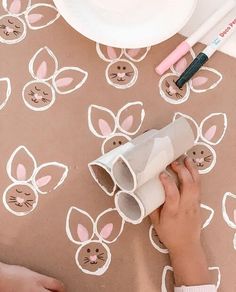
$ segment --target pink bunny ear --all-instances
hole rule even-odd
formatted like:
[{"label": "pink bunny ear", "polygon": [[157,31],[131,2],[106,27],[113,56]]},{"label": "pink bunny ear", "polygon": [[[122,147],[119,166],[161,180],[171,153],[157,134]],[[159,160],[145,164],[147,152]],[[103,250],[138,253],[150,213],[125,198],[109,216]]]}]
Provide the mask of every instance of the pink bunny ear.
[{"label": "pink bunny ear", "polygon": [[37,180],[36,183],[39,188],[45,186],[46,185],[51,181],[52,177],[48,175],[49,176],[45,176]]},{"label": "pink bunny ear", "polygon": [[47,163],[43,164],[39,167],[37,169],[33,178],[33,183],[38,192],[42,194],[46,194],[49,192],[54,190],[62,184],[66,178],[68,173],[68,168],[66,165],[56,162],[50,162],[52,163]]},{"label": "pink bunny ear", "polygon": [[24,165],[19,163],[17,166],[17,179],[20,181],[25,181],[27,176],[26,175],[26,169]]},{"label": "pink bunny ear", "polygon": [[187,60],[186,58],[182,58],[182,60],[181,58],[179,62],[178,60],[178,62],[175,66],[175,71],[176,69],[177,73],[182,74],[185,70],[187,67]]},{"label": "pink bunny ear", "polygon": [[45,79],[47,75],[47,65],[46,61],[43,61],[38,68],[38,69],[36,73],[37,78],[38,76],[38,79]]},{"label": "pink bunny ear", "polygon": [[199,76],[199,77],[194,78],[192,81],[192,85],[195,87],[199,87],[207,83],[208,82],[208,78]]},{"label": "pink bunny ear", "polygon": [[107,136],[109,136],[112,132],[112,130],[108,123],[104,120],[103,119],[99,119],[99,127],[101,131],[102,135]]},{"label": "pink bunny ear", "polygon": [[63,78],[56,80],[56,84],[58,88],[66,87],[68,86],[72,83],[74,79],[70,77],[67,77]]},{"label": "pink bunny ear", "polygon": [[94,221],[90,215],[86,212],[83,210],[79,209],[75,207],[71,207],[68,212],[66,220],[66,232],[69,239],[73,242],[77,244],[80,244],[92,239],[94,235]]},{"label": "pink bunny ear", "polygon": [[50,25],[56,21],[60,16],[55,6],[49,4],[43,3],[39,3],[31,6],[27,11],[25,17],[29,28],[35,30],[44,28]]},{"label": "pink bunny ear", "polygon": [[134,119],[133,115],[129,115],[122,123],[121,126],[124,130],[129,131],[133,124],[134,120]]},{"label": "pink bunny ear", "polygon": [[216,133],[217,127],[218,126],[214,125],[208,129],[204,135],[205,138],[209,141],[211,141],[214,137]]},{"label": "pink bunny ear", "polygon": [[22,5],[21,0],[13,0],[9,8],[9,12],[13,14],[19,14],[21,10]]},{"label": "pink bunny ear", "polygon": [[118,57],[114,48],[109,46],[107,46],[107,53],[110,59],[113,60],[118,58],[116,57]]},{"label": "pink bunny ear", "polygon": [[111,223],[107,224],[102,228],[102,229],[100,233],[101,237],[105,239],[109,238],[112,232],[113,228],[113,224]]},{"label": "pink bunny ear", "polygon": [[133,58],[138,57],[136,56],[140,53],[141,49],[129,49],[127,52],[128,55]]},{"label": "pink bunny ear", "polygon": [[7,172],[9,177],[13,182],[20,181],[28,181],[31,179],[36,168],[37,167],[35,159],[29,150],[24,146],[19,146],[12,154],[8,161],[7,166]]},{"label": "pink bunny ear", "polygon": [[116,118],[112,111],[104,107],[99,106],[95,105],[91,105],[88,110],[88,125],[91,132],[97,137],[102,138],[106,138],[111,135],[115,133],[116,129]]},{"label": "pink bunny ear", "polygon": [[82,224],[78,224],[77,229],[77,233],[79,238],[81,242],[84,242],[89,240],[89,235],[88,231]]},{"label": "pink bunny ear", "polygon": [[44,16],[41,14],[32,14],[28,16],[28,20],[30,24],[33,24],[41,20]]}]

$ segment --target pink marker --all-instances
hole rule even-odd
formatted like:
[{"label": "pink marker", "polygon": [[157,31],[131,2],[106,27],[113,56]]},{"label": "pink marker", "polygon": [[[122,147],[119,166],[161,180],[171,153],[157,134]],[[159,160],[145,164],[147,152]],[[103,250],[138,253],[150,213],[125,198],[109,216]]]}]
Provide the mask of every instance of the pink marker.
[{"label": "pink marker", "polygon": [[156,72],[160,75],[164,74],[167,70],[185,55],[189,52],[190,49],[220,21],[227,14],[236,6],[236,1],[234,0],[229,0],[218,10],[205,22],[188,38],[184,41],[165,59],[156,67]]}]

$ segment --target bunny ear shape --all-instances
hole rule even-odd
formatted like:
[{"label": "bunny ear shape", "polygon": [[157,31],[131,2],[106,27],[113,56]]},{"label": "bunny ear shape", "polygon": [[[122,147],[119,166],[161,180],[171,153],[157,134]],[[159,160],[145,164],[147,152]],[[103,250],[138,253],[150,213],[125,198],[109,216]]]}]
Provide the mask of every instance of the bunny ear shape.
[{"label": "bunny ear shape", "polygon": [[216,287],[217,291],[219,289],[221,282],[221,272],[219,267],[209,267],[208,269],[211,273],[213,280],[214,278],[214,283]]},{"label": "bunny ear shape", "polygon": [[87,72],[83,70],[78,67],[64,67],[57,72],[53,79],[53,83],[54,87],[59,94],[67,94],[73,92],[83,86],[83,85],[86,81],[88,77],[88,72]]},{"label": "bunny ear shape", "polygon": [[145,47],[147,48],[130,49],[125,49],[124,52],[125,56],[129,59],[134,62],[139,62],[143,60],[144,60],[148,53],[151,48],[152,47]]},{"label": "bunny ear shape", "polygon": [[188,53],[175,64],[171,67],[171,71],[176,74],[179,75],[181,75],[187,68],[192,62],[196,56],[193,50],[191,49]]},{"label": "bunny ear shape", "polygon": [[215,145],[219,144],[222,140],[224,136],[227,129],[227,123],[228,125],[227,117],[225,113],[213,113],[205,118],[201,123],[200,126],[200,136],[203,141],[211,145]]},{"label": "bunny ear shape", "polygon": [[55,6],[49,4],[43,3],[45,4],[37,4],[33,5],[30,9],[27,10],[25,17],[26,17],[26,21],[30,29],[35,30],[44,28],[50,25],[56,21],[60,16],[60,15]]},{"label": "bunny ear shape", "polygon": [[9,14],[14,15],[18,15],[22,14],[29,8],[31,4],[31,0],[25,1],[27,0],[2,0],[2,5],[6,12],[7,11]]},{"label": "bunny ear shape", "polygon": [[204,204],[199,205],[201,206],[202,211],[204,211],[202,217],[205,218],[206,218],[206,215],[205,215],[207,212],[207,219],[205,219],[203,220],[202,229],[205,229],[211,222],[214,216],[214,212],[215,213],[213,209],[208,206]]},{"label": "bunny ear shape", "polygon": [[88,111],[88,125],[91,132],[97,137],[102,138],[106,138],[114,134],[117,128],[116,122],[116,118],[113,112],[110,110],[104,107],[95,105],[90,105]]},{"label": "bunny ear shape", "polygon": [[145,116],[145,112],[143,108],[143,103],[141,102],[132,102],[127,104],[118,111],[117,117],[118,129],[125,134],[130,135],[135,135],[140,129],[143,123],[144,118]]},{"label": "bunny ear shape", "polygon": [[116,209],[112,209],[110,208],[101,213],[97,218],[95,224],[95,232],[98,238],[103,241],[107,243],[112,243],[116,241],[122,233],[124,228],[125,221],[121,218]]},{"label": "bunny ear shape", "polygon": [[173,268],[170,266],[165,266],[162,273],[162,277],[161,292],[169,292],[174,291],[174,279]]},{"label": "bunny ear shape", "polygon": [[221,73],[216,70],[212,68],[204,67],[202,67],[196,75],[190,81],[190,87],[194,92],[199,93],[206,92],[213,89],[222,81],[223,77]]},{"label": "bunny ear shape", "polygon": [[222,202],[222,214],[224,219],[228,226],[234,229],[236,229],[236,195],[232,193],[228,192],[226,194],[225,192]]},{"label": "bunny ear shape", "polygon": [[173,122],[174,121],[179,118],[184,117],[189,123],[193,131],[195,139],[195,143],[199,140],[200,136],[200,132],[199,127],[195,120],[191,117],[185,114],[178,112],[176,112],[173,118]]},{"label": "bunny ear shape", "polygon": [[37,51],[31,60],[29,64],[29,71],[33,78],[40,81],[46,81],[50,79],[51,79],[58,69],[58,63],[57,59],[51,50],[47,47],[43,47]]},{"label": "bunny ear shape", "polygon": [[86,212],[82,210],[75,207],[71,207],[68,212],[66,220],[66,232],[68,237],[73,243],[78,244],[82,244],[89,241],[93,238],[94,234],[94,221],[92,217]]},{"label": "bunny ear shape", "polygon": [[161,243],[155,230],[152,224],[149,229],[149,238],[151,242],[151,243],[155,249],[159,251],[160,253],[167,254],[169,253],[168,249]]},{"label": "bunny ear shape", "polygon": [[56,162],[51,162],[49,163],[45,163],[38,167],[32,179],[32,182],[38,192],[42,194],[46,194],[54,190],[62,184],[66,178],[68,174],[68,168],[66,165]]},{"label": "bunny ear shape", "polygon": [[0,110],[4,108],[7,102],[8,101],[11,94],[11,83],[9,78],[0,78]]},{"label": "bunny ear shape", "polygon": [[119,48],[115,48],[107,46],[97,43],[96,44],[96,50],[99,57],[103,60],[107,62],[111,62],[119,60],[122,56],[124,52],[124,50]]},{"label": "bunny ear shape", "polygon": [[12,154],[10,158],[7,163],[7,167],[6,167],[9,178],[14,182],[29,182],[31,179],[34,173],[37,166],[36,161],[34,157],[28,149],[24,146],[19,146]]}]

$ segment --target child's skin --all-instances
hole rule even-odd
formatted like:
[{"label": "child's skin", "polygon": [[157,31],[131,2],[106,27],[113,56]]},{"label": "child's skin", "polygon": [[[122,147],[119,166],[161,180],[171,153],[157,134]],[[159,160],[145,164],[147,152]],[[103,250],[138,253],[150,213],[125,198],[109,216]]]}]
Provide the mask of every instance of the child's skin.
[{"label": "child's skin", "polygon": [[165,173],[162,173],[160,177],[164,187],[166,195],[166,202],[162,207],[155,211],[150,216],[155,229],[160,240],[168,248],[171,262],[174,272],[175,284],[177,287],[184,286],[194,286],[212,284],[204,251],[201,244],[201,240],[200,236],[201,232],[200,203],[200,181],[198,172],[189,158],[185,158],[184,162],[175,162],[171,165],[173,170],[178,176],[180,182],[179,189],[173,179]]},{"label": "child's skin", "polygon": [[[200,194],[200,185],[198,172],[193,165],[190,159],[186,158],[183,162],[173,162],[172,168],[179,178],[180,184],[178,188],[173,178],[164,173],[161,174],[160,178],[163,184],[166,195],[166,202],[162,207],[152,213],[150,217],[160,239],[169,250],[170,257],[172,266],[174,270],[175,286],[193,286],[211,284],[210,273],[209,275],[208,266],[201,243]],[[23,267],[16,266],[12,266],[0,263],[0,291],[9,292],[45,292],[49,291],[58,292],[65,292],[64,285],[59,281],[39,274],[31,271]]]}]

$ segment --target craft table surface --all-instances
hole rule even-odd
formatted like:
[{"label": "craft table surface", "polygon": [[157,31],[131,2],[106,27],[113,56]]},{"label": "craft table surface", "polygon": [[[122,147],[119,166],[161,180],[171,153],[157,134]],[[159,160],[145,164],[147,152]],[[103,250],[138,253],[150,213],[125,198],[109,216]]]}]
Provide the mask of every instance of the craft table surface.
[{"label": "craft table surface", "polygon": [[[190,20],[186,25],[181,32],[184,36],[189,36],[212,14],[222,5],[227,1],[225,0],[198,0],[197,8],[196,9],[193,15]],[[236,17],[236,8],[234,8],[228,15],[223,18],[221,25],[220,23],[213,28],[201,41],[202,42],[208,45],[217,34],[222,26],[222,24],[226,24],[231,20]],[[236,33],[234,33],[232,37],[220,48],[220,51],[235,57],[236,59]]]}]

